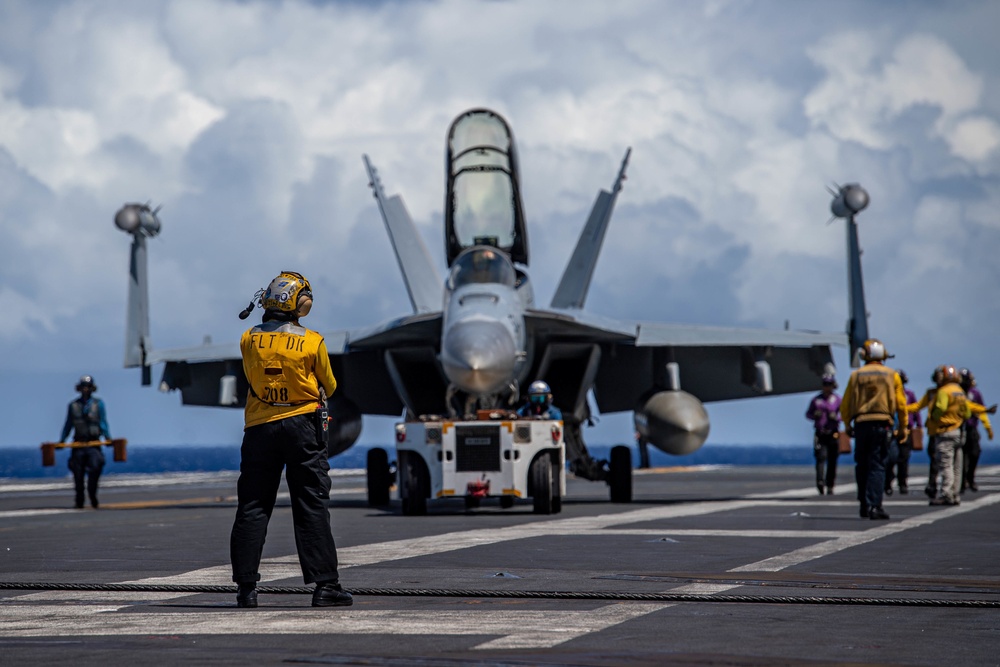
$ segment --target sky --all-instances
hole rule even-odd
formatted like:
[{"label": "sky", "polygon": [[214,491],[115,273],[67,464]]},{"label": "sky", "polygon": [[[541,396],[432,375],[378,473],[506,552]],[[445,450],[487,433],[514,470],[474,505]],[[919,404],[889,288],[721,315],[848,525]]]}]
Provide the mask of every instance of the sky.
[{"label": "sky", "polygon": [[[92,374],[106,403],[112,434],[136,444],[231,444],[241,440],[242,411],[181,406],[179,393],[167,394],[141,384],[139,370],[122,368],[129,238],[113,225],[113,215],[126,201],[161,204],[162,234],[148,242],[152,340],[157,349],[237,341],[246,325],[235,316],[281,269],[299,270],[312,281],[316,302],[306,324],[321,332],[361,327],[412,311],[362,164],[369,154],[389,194],[400,193],[443,274],[444,135],[452,119],[472,106],[493,108],[510,122],[518,145],[536,302],[547,305],[598,190],[610,187],[626,148],[634,150],[586,305],[592,313],[631,320],[842,332],[847,316],[846,237],[843,220],[829,223],[830,185],[856,181],[868,190],[872,204],[858,217],[871,334],[882,339],[919,394],[938,363],[971,368],[988,403],[1000,398],[1000,356],[994,353],[1000,322],[1000,69],[1000,4],[987,0],[952,1],[562,1],[262,2],[250,0],[0,1],[0,347],[0,447],[27,446],[58,438],[78,377]],[[811,443],[806,394],[708,404],[712,427],[708,444]],[[604,415],[584,436],[593,443],[631,442],[631,414]],[[366,419],[360,443],[390,443],[391,418]],[[842,390],[850,371],[847,349],[834,349]]]}]

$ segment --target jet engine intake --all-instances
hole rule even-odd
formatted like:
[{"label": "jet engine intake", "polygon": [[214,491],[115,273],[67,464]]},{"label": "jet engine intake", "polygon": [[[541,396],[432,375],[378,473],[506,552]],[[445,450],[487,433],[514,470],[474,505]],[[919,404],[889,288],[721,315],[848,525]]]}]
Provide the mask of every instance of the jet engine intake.
[{"label": "jet engine intake", "polygon": [[710,425],[708,415],[701,401],[689,393],[679,390],[656,392],[640,402],[634,413],[635,428],[643,439],[666,453],[674,455],[683,455],[692,453],[700,448],[708,437]]}]

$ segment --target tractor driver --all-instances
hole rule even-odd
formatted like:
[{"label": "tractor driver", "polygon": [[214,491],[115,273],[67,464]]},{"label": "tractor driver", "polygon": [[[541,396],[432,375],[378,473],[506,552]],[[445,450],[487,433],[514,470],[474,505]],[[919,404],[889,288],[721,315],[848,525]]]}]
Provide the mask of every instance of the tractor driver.
[{"label": "tractor driver", "polygon": [[528,393],[528,402],[516,411],[519,416],[539,419],[562,420],[562,412],[552,404],[552,393],[548,384],[542,380],[537,380],[530,385]]}]

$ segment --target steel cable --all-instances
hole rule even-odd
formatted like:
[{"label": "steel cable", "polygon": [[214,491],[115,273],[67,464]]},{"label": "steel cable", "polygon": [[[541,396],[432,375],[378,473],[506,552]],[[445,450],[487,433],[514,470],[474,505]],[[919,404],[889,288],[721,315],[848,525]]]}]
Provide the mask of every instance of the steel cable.
[{"label": "steel cable", "polygon": [[[553,591],[369,588],[354,588],[347,590],[354,596],[535,599],[663,602],[711,602],[767,604],[816,604],[927,607],[1000,608],[1000,600],[904,598],[777,596],[670,593],[637,593],[606,591]],[[236,586],[145,584],[87,583],[0,582],[0,590],[128,592],[201,593],[236,594]],[[313,594],[313,588],[299,587],[257,586],[260,594]]]}]

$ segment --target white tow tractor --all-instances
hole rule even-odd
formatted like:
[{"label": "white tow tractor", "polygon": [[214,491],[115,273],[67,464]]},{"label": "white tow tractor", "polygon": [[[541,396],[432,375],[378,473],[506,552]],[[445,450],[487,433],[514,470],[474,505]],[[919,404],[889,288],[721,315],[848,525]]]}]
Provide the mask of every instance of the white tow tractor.
[{"label": "white tow tractor", "polygon": [[[462,497],[467,508],[477,507],[483,499],[497,498],[501,507],[510,509],[518,498],[532,498],[534,513],[553,514],[561,511],[561,500],[565,492],[565,449],[563,421],[520,418],[510,411],[479,411],[477,420],[453,421],[432,418],[398,423],[396,429],[398,487],[404,516],[427,514],[427,500]],[[385,449],[374,448],[368,452],[368,500],[373,507],[388,504],[393,477]]]}]

